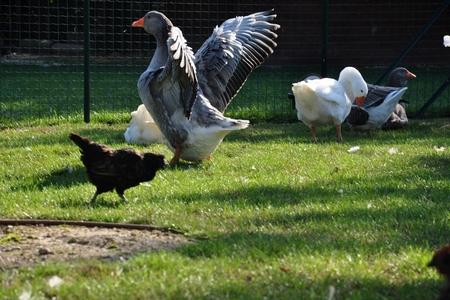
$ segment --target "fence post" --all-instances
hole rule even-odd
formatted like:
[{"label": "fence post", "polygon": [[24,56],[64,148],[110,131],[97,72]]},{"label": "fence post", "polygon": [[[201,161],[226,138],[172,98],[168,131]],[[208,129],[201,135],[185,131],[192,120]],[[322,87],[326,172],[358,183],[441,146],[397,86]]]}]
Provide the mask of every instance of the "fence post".
[{"label": "fence post", "polygon": [[322,37],[321,58],[321,77],[327,77],[327,59],[328,37],[328,16],[329,0],[322,0]]},{"label": "fence post", "polygon": [[90,0],[84,0],[84,122],[89,124],[90,120],[90,17]]},{"label": "fence post", "polygon": [[394,61],[389,67],[378,79],[375,84],[379,84],[385,76],[391,72],[416,45],[431,27],[440,17],[450,4],[450,0],[443,0],[441,7],[437,9],[433,15],[429,20],[416,35],[412,41],[409,44]]}]

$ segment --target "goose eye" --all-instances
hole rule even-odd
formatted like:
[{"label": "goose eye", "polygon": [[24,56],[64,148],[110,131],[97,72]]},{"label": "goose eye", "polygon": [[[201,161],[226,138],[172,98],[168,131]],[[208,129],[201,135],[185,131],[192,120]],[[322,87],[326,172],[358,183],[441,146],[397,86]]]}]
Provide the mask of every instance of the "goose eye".
[{"label": "goose eye", "polygon": [[361,93],[363,93],[363,90],[361,90]]}]

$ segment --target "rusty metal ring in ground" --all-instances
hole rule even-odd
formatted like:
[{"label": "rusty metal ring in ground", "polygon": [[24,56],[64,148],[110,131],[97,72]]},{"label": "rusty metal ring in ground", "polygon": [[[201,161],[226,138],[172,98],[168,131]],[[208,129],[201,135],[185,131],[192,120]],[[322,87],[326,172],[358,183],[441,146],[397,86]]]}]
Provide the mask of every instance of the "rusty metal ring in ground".
[{"label": "rusty metal ring in ground", "polygon": [[113,228],[131,229],[140,230],[145,230],[152,231],[157,230],[163,232],[168,232],[178,234],[184,234],[184,232],[172,228],[164,227],[160,227],[151,225],[143,224],[119,223],[104,222],[90,221],[66,220],[37,219],[0,219],[0,224],[5,226],[10,225],[14,226],[27,225],[25,226],[36,225],[53,226],[62,225],[79,226],[90,227]]}]

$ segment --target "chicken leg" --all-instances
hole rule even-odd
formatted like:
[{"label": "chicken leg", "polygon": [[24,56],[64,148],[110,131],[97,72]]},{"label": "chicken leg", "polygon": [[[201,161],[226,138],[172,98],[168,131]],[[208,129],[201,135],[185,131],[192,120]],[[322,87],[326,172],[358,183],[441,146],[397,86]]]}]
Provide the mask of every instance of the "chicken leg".
[{"label": "chicken leg", "polygon": [[181,154],[181,146],[179,145],[177,145],[175,149],[175,151],[174,155],[169,164],[171,165],[169,166],[173,166],[176,165],[179,161]]},{"label": "chicken leg", "polygon": [[90,201],[91,204],[94,203],[97,197],[100,193],[99,194],[98,190],[96,190],[93,196]]},{"label": "chicken leg", "polygon": [[116,191],[120,198],[121,198],[123,202],[127,203],[129,202],[128,200],[124,195],[124,191],[122,190],[117,190],[116,188]]},{"label": "chicken leg", "polygon": [[316,128],[314,124],[311,124],[310,126],[312,141],[313,143],[317,143],[316,130]]},{"label": "chicken leg", "polygon": [[337,124],[339,125],[336,125],[336,137],[338,142],[341,143],[343,140],[341,130],[341,124]]}]

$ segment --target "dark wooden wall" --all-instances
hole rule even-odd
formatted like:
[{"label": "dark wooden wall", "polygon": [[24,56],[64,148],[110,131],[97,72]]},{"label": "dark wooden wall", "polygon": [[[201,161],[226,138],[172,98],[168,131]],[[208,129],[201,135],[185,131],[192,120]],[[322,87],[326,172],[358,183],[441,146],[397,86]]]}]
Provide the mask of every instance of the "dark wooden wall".
[{"label": "dark wooden wall", "polygon": [[[175,25],[180,27],[193,47],[198,48],[203,40],[210,34],[213,27],[227,18],[273,8],[278,15],[277,21],[281,26],[279,33],[278,48],[267,63],[279,65],[320,64],[322,13],[321,0],[235,1],[190,1],[155,1],[91,0],[91,22],[93,55],[101,57],[146,57],[154,45],[151,38],[138,29],[132,29],[129,24],[149,10],[155,9],[165,12]],[[330,65],[385,65],[390,63],[414,37],[441,4],[440,0],[413,1],[401,0],[361,1],[342,0],[330,1],[329,14],[329,41],[328,52]],[[38,54],[66,55],[67,51],[54,52],[47,44],[36,50],[37,41],[47,40],[49,44],[56,43],[70,45],[82,45],[83,17],[83,1],[75,0],[37,0],[3,0],[0,4],[0,46],[3,54],[14,52],[34,52]],[[450,49],[442,46],[442,38],[444,34],[450,34],[450,9],[447,9],[441,17],[412,52],[405,58],[405,63],[419,65],[423,64],[444,65],[448,66],[450,62]],[[73,54],[80,55],[79,48]]]}]

